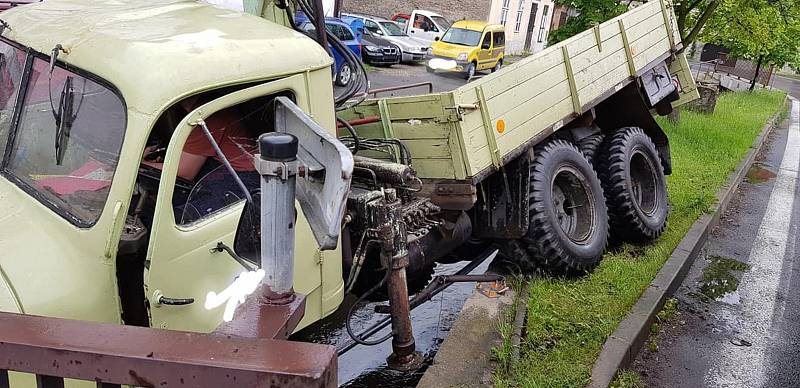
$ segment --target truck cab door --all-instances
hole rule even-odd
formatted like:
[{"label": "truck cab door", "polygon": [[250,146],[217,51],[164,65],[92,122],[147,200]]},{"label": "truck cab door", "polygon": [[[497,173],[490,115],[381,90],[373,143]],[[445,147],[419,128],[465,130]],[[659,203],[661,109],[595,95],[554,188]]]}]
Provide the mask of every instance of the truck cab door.
[{"label": "truck cab door", "polygon": [[477,57],[478,59],[478,65],[477,69],[482,70],[487,68],[493,66],[492,47],[492,32],[486,31],[481,41],[480,46]]},{"label": "truck cab door", "polygon": [[[241,111],[247,101],[266,101],[272,95],[292,95],[294,91],[304,91],[304,78],[299,75],[237,91],[219,98],[196,108],[179,123],[169,142],[161,176],[145,268],[145,294],[148,300],[151,326],[167,329],[203,332],[213,331],[222,320],[224,306],[208,310],[203,306],[208,292],[222,292],[243,272],[257,268],[258,259],[243,263],[238,262],[220,247],[237,248],[237,230],[245,210],[245,200],[238,186],[230,186],[225,192],[225,206],[209,211],[202,205],[195,205],[194,195],[200,195],[206,190],[215,190],[215,183],[203,181],[214,178],[213,174],[229,174],[223,165],[196,180],[192,192],[185,201],[176,200],[175,190],[178,166],[184,145],[199,118],[205,120],[210,116],[224,109],[235,107]],[[294,283],[296,291],[308,295],[320,289],[322,277],[318,246],[311,241],[302,241],[303,235],[311,235],[311,231],[302,213],[298,212],[296,232],[297,239],[296,250],[295,271]],[[273,127],[265,120],[263,132]]]},{"label": "truck cab door", "polygon": [[409,35],[422,39],[428,42],[433,42],[437,36],[441,36],[441,33],[432,19],[415,11],[413,12],[409,21]]}]

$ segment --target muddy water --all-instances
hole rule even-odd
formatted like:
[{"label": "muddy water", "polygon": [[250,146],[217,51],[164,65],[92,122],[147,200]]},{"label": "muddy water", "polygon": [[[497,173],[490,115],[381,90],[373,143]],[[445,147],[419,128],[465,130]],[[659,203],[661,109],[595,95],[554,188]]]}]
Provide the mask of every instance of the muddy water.
[{"label": "muddy water", "polygon": [[751,166],[746,175],[747,181],[755,184],[762,183],[771,180],[777,176],[773,170],[774,168],[764,163],[756,162]]},{"label": "muddy water", "polygon": [[[436,296],[430,301],[412,310],[412,322],[417,349],[423,355],[425,362],[419,370],[410,372],[399,372],[388,369],[385,358],[391,353],[391,339],[377,346],[357,346],[338,358],[338,377],[340,386],[349,387],[407,387],[416,385],[432,360],[451,327],[466,300],[476,287],[474,283],[456,283]],[[293,336],[293,340],[330,344],[338,347],[351,342],[345,328],[345,318],[356,297],[348,294],[343,304],[335,313],[324,320],[307,328]],[[366,303],[355,310],[351,326],[357,334],[386,315],[374,313],[374,308],[378,303]],[[437,275],[453,274],[466,264],[465,262],[453,264],[439,264],[435,271]],[[488,260],[471,273],[476,274],[487,272]],[[390,330],[389,326],[369,339],[376,339],[385,336]]]},{"label": "muddy water", "polygon": [[714,300],[733,305],[739,304],[740,300],[738,291],[739,279],[736,275],[749,269],[749,265],[730,258],[719,256],[709,256],[705,259],[710,262],[703,272],[702,280],[699,287],[699,292],[694,294],[695,297],[703,301],[709,301]]}]

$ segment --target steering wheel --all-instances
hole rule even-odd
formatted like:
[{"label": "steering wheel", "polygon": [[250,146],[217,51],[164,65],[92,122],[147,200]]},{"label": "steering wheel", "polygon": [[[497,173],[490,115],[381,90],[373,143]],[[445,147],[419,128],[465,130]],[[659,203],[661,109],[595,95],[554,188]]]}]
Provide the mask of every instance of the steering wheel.
[{"label": "steering wheel", "polygon": [[[162,171],[149,165],[140,164],[139,169],[139,175],[141,184],[147,189],[150,190],[157,191],[160,183],[160,179]],[[179,176],[176,176],[175,186],[176,190],[184,191],[188,195],[192,190],[195,185],[193,182]]]}]

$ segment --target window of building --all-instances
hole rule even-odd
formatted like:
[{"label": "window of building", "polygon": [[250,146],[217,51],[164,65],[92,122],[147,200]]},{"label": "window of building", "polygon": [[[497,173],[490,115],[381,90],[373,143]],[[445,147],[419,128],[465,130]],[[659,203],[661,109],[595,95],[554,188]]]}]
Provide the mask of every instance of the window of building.
[{"label": "window of building", "polygon": [[549,5],[544,5],[542,16],[541,20],[539,33],[537,41],[540,43],[544,41],[545,37],[545,26],[547,21],[547,17],[549,9]]},{"label": "window of building", "polygon": [[519,3],[518,9],[516,14],[515,27],[515,32],[519,32],[521,28],[522,18],[523,18],[523,14],[525,7],[525,0],[520,0]]},{"label": "window of building", "polygon": [[500,24],[505,25],[507,21],[509,9],[510,7],[510,0],[503,0],[501,9],[500,20]]}]

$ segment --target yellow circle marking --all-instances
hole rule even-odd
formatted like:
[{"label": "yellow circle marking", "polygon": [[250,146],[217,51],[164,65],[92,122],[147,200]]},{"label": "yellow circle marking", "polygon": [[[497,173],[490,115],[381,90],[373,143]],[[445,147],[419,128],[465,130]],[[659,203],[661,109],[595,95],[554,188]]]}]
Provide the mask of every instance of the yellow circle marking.
[{"label": "yellow circle marking", "polygon": [[501,119],[496,122],[496,128],[497,132],[502,134],[505,130],[505,124],[504,120]]}]

